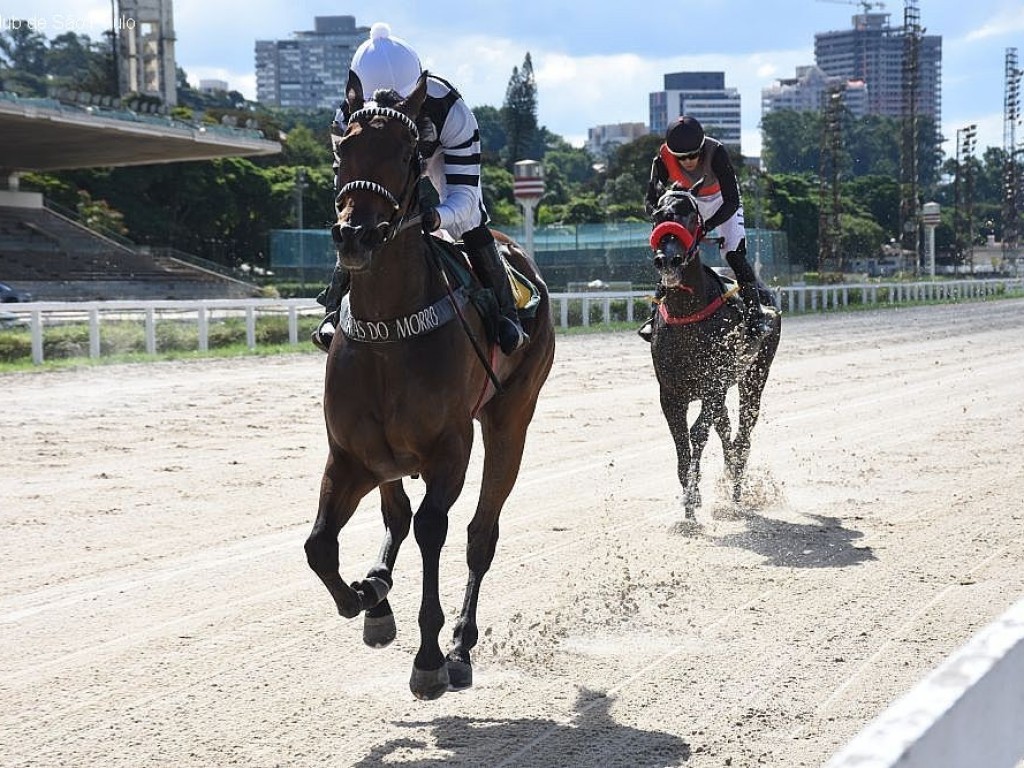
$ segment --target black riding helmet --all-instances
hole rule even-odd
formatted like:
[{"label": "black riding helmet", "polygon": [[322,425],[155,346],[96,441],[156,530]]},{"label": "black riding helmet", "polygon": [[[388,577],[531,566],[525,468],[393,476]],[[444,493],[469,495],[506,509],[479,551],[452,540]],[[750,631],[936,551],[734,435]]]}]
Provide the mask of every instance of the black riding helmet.
[{"label": "black riding helmet", "polygon": [[666,144],[669,150],[676,155],[694,155],[702,149],[705,141],[705,134],[703,128],[698,120],[689,116],[682,116],[669,128],[666,134]]}]

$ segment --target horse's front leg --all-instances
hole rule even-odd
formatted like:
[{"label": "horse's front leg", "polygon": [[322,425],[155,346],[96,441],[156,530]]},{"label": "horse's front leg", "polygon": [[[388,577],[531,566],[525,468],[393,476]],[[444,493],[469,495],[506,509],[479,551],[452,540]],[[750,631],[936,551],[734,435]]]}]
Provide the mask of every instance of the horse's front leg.
[{"label": "horse's front leg", "polygon": [[701,410],[690,429],[689,436],[692,450],[690,460],[687,490],[687,497],[692,506],[687,506],[686,515],[688,519],[694,519],[693,509],[702,503],[699,487],[701,477],[700,462],[709,437],[712,422],[720,417],[720,413],[725,407],[724,394],[715,393],[711,396],[706,396],[701,402]]},{"label": "horse's front leg", "polygon": [[377,604],[366,609],[364,617],[363,640],[366,645],[376,648],[384,648],[396,638],[397,630],[394,615],[386,596],[393,584],[393,571],[399,550],[409,531],[412,518],[411,505],[400,480],[384,484],[380,487],[381,509],[385,532],[377,562],[368,572],[365,580],[352,585],[357,592],[378,594],[382,597]]},{"label": "horse's front leg", "polygon": [[311,532],[305,543],[305,550],[309,566],[323,582],[334,600],[339,614],[346,618],[353,618],[362,610],[379,602],[377,596],[358,591],[344,582],[339,573],[339,559],[338,536],[342,527],[349,521],[360,500],[374,487],[375,483],[367,473],[345,459],[339,459],[331,452],[322,477],[318,513]]},{"label": "horse's front leg", "polygon": [[687,421],[689,399],[688,395],[670,390],[663,385],[660,394],[660,399],[662,410],[669,427],[676,450],[677,464],[677,477],[683,491],[687,519],[692,517],[692,508],[688,494],[688,482],[690,463],[690,439]]},{"label": "horse's front leg", "polygon": [[437,473],[424,471],[423,476],[426,483],[426,494],[413,519],[413,531],[421,553],[423,573],[421,602],[418,619],[421,637],[410,680],[410,689],[417,698],[426,700],[438,698],[449,689],[449,675],[439,642],[439,635],[445,621],[439,595],[439,568],[440,554],[447,536],[448,512],[462,490],[468,458],[467,449],[464,460]]}]

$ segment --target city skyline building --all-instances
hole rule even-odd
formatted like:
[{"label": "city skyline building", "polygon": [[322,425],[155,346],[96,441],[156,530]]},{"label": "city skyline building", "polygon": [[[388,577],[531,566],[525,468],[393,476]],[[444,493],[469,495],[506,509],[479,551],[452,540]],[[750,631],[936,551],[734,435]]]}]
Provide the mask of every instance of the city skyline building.
[{"label": "city skyline building", "polygon": [[738,89],[725,86],[725,72],[677,72],[664,75],[663,91],[649,93],[649,128],[651,133],[664,134],[670,123],[682,115],[689,115],[700,121],[707,133],[734,149],[741,150],[741,98]]},{"label": "city skyline building", "polygon": [[639,138],[649,132],[646,124],[642,122],[628,122],[595,126],[588,129],[588,137],[585,147],[595,158],[606,159],[614,150]]},{"label": "city skyline building", "polygon": [[314,18],[314,31],[295,31],[289,40],[257,40],[255,46],[257,101],[262,104],[282,108],[310,109],[333,108],[342,100],[352,57],[359,45],[367,38],[369,27],[356,25],[355,16],[318,16]]},{"label": "city skyline building", "polygon": [[762,89],[762,117],[776,110],[786,110],[819,112],[823,109],[826,96],[832,91],[838,89],[842,91],[844,105],[851,115],[858,118],[868,114],[868,85],[862,80],[847,80],[841,77],[830,77],[815,65],[796,66],[795,78],[779,78],[774,85]]},{"label": "city skyline building", "polygon": [[[815,33],[814,49],[816,65],[828,76],[865,81],[867,88],[867,114],[888,116],[897,119],[903,116],[906,102],[903,91],[905,54],[907,47],[907,30],[889,25],[889,13],[860,13],[851,18],[852,29]],[[941,124],[941,82],[942,38],[938,35],[920,35],[916,66],[917,95],[917,115],[932,118],[937,126]]]}]

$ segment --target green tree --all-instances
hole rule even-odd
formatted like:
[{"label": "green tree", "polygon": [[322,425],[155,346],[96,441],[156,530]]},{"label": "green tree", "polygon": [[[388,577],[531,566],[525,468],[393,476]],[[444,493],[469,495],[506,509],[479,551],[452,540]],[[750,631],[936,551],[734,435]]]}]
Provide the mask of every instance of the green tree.
[{"label": "green tree", "polygon": [[483,106],[472,109],[478,122],[481,138],[482,160],[483,165],[495,164],[500,162],[501,155],[507,144],[507,135],[503,117],[501,111],[491,106]]},{"label": "green tree", "polygon": [[565,182],[575,187],[586,183],[594,174],[593,166],[594,160],[585,149],[574,148],[567,144],[557,149],[549,149],[544,156],[545,175],[549,173],[551,168],[557,168]]},{"label": "green tree", "polygon": [[820,150],[821,118],[817,113],[804,111],[786,110],[776,110],[765,115],[762,120],[762,139],[763,143],[762,156],[765,167],[770,173],[807,173],[816,174],[818,170]]},{"label": "green tree", "polygon": [[891,118],[875,115],[869,115],[859,119],[846,118],[843,122],[843,138],[845,161],[842,166],[854,177],[873,176],[885,176],[898,181],[900,174],[900,156],[899,125]]},{"label": "green tree", "polygon": [[648,134],[617,148],[610,155],[605,176],[604,189],[612,188],[612,198],[616,204],[629,205],[631,201],[642,210],[650,177],[652,161],[664,140],[660,135]]},{"label": "green tree", "polygon": [[795,264],[801,264],[806,269],[812,269],[817,265],[818,247],[818,218],[817,185],[809,175],[779,174],[767,176],[767,187],[766,196],[769,212],[777,214],[783,225],[782,230],[786,231],[791,261]]},{"label": "green tree", "polygon": [[119,235],[126,235],[128,231],[124,224],[123,214],[113,208],[104,200],[94,200],[86,190],[78,190],[78,197],[77,212],[81,221],[86,227],[102,233],[113,233]]},{"label": "green tree", "polygon": [[537,91],[531,56],[527,52],[521,69],[515,66],[507,87],[505,101],[501,111],[507,139],[504,155],[505,165],[511,170],[515,162],[525,159],[542,159],[542,148],[539,144],[539,132],[537,120]]},{"label": "green tree", "polygon": [[285,164],[293,166],[305,166],[321,168],[330,168],[332,161],[332,156],[326,136],[320,136],[304,124],[298,124],[287,133],[283,145],[282,159]]},{"label": "green tree", "polygon": [[861,256],[870,257],[879,253],[883,244],[889,241],[888,233],[871,218],[842,213],[840,217],[842,244],[842,250],[844,257],[848,258]]},{"label": "green tree", "polygon": [[46,74],[47,41],[45,36],[31,27],[27,20],[5,19],[3,30],[0,34],[0,62],[10,69],[19,71],[21,73],[41,77]]},{"label": "green tree", "polygon": [[899,227],[900,188],[897,175],[872,175],[854,178],[842,185],[843,210],[855,209],[861,211],[863,216],[873,219],[887,234],[887,238],[898,236]]},{"label": "green tree", "polygon": [[86,35],[77,35],[72,32],[67,32],[56,37],[51,41],[50,46],[45,55],[45,65],[47,74],[53,77],[71,81],[89,68],[94,55],[90,38]]},{"label": "green tree", "polygon": [[514,181],[513,174],[500,165],[492,164],[485,164],[482,168],[481,177],[485,206],[495,226],[513,226],[522,222],[522,214],[514,199]]}]

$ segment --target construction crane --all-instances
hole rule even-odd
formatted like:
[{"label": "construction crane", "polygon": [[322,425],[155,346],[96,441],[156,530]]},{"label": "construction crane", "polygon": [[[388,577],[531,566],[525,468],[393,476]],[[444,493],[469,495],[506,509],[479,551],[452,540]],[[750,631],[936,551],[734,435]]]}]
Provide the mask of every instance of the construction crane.
[{"label": "construction crane", "polygon": [[857,5],[862,7],[862,11],[865,15],[870,12],[872,8],[880,10],[884,10],[885,6],[885,2],[868,2],[865,0],[817,0],[820,2],[828,2],[837,4],[852,5]]}]

